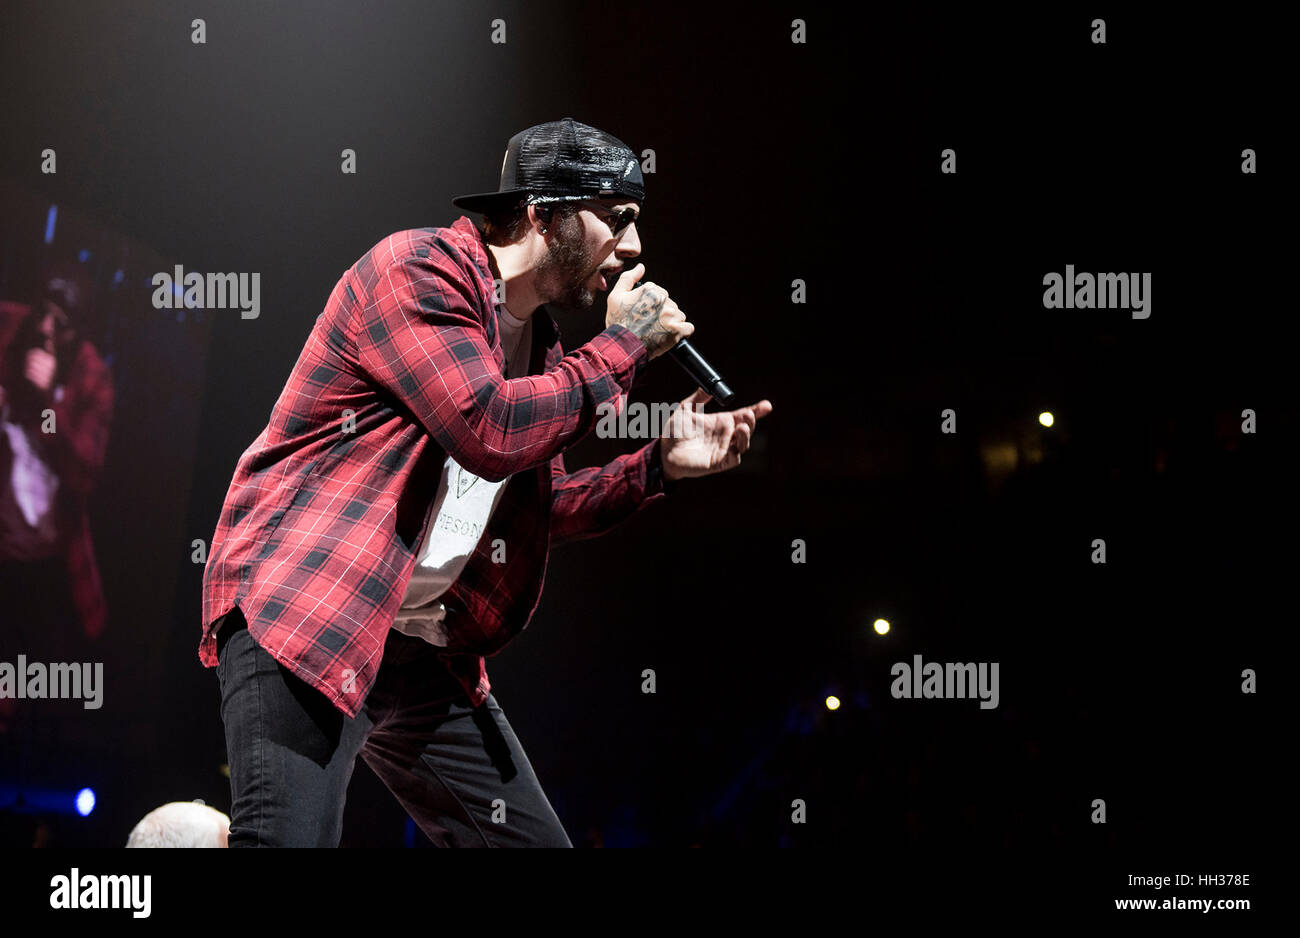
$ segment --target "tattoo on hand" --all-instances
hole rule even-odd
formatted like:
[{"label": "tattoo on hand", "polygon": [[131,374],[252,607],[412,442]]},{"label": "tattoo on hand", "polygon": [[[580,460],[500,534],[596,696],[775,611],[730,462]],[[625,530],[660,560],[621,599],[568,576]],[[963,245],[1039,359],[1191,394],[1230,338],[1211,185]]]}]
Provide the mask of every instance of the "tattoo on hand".
[{"label": "tattoo on hand", "polygon": [[672,331],[662,325],[659,317],[667,295],[664,291],[649,287],[635,301],[626,299],[619,306],[623,325],[639,337],[648,348],[653,351],[674,335]]}]

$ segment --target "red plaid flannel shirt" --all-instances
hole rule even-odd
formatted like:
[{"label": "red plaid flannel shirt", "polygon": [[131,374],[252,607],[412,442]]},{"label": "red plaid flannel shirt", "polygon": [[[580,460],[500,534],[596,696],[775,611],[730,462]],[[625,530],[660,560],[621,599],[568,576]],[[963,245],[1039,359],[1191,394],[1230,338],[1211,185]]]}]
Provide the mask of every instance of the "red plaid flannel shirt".
[{"label": "red plaid flannel shirt", "polygon": [[[649,359],[642,341],[619,324],[564,356],[555,322],[543,306],[534,313],[530,376],[506,380],[498,335],[494,277],[479,229],[463,215],[450,227],[402,231],[383,239],[342,276],[318,318],[264,429],[239,458],[204,568],[201,663],[217,665],[214,622],[238,604],[258,644],[347,715],[355,717],[376,677],[386,639],[406,589],[447,454],[484,480],[510,479],[481,539],[458,580],[442,597],[452,642],[440,655],[477,706],[491,691],[483,658],[496,654],[528,623],[540,599],[550,544],[599,534],[665,494],[657,440],[602,467],[567,473],[560,453],[594,428],[602,404],[618,405]],[[492,544],[504,540],[506,563],[494,563]]]}]

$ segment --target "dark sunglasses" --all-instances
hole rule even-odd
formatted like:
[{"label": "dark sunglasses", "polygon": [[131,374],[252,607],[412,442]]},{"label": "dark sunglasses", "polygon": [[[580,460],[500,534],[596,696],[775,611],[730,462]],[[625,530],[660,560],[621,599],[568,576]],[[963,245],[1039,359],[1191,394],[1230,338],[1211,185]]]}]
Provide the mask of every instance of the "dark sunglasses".
[{"label": "dark sunglasses", "polygon": [[580,206],[589,209],[610,227],[612,233],[616,235],[630,225],[638,220],[639,212],[637,208],[628,207],[617,213],[610,212],[608,207],[596,202],[581,201],[576,203]]}]

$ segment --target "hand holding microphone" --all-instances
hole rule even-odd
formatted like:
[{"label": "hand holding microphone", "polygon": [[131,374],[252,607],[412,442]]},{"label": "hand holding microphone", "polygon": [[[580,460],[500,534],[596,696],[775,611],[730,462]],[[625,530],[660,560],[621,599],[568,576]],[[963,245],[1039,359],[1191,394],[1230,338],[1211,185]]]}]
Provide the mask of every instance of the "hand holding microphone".
[{"label": "hand holding microphone", "polygon": [[608,302],[607,327],[618,322],[636,333],[646,345],[652,359],[667,351],[707,395],[724,406],[732,401],[735,395],[723,379],[686,339],[694,332],[694,325],[686,321],[685,315],[664,290],[651,282],[632,288],[644,272],[644,265],[640,263],[622,274],[610,293]]},{"label": "hand holding microphone", "polygon": [[685,315],[662,287],[650,282],[635,286],[645,270],[644,264],[639,263],[621,275],[610,292],[607,303],[606,327],[616,324],[622,325],[641,338],[652,360],[667,351],[679,341],[692,334],[695,326],[687,321]]}]

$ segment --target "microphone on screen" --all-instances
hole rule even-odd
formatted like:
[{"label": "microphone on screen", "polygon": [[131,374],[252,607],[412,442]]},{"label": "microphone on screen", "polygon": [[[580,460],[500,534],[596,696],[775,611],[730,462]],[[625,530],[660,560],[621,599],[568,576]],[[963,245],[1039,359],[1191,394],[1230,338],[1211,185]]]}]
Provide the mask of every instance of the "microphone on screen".
[{"label": "microphone on screen", "polygon": [[724,406],[729,405],[734,397],[734,392],[719,374],[697,350],[693,347],[688,339],[682,339],[668,352],[671,356],[702,389],[709,393],[713,400]]}]

